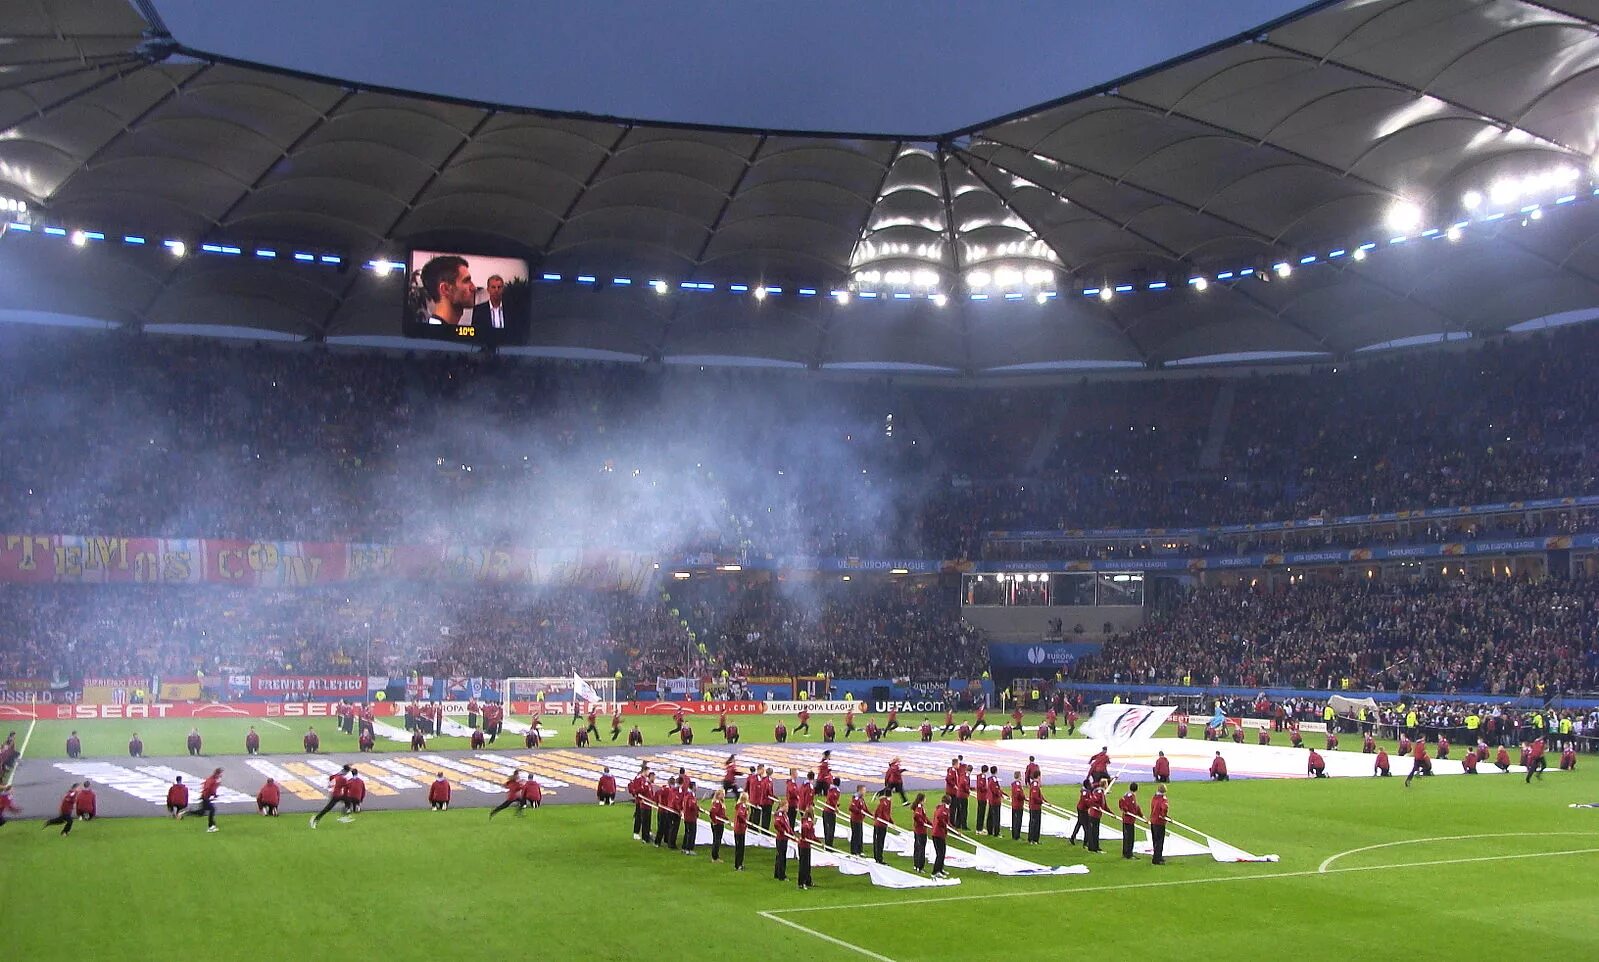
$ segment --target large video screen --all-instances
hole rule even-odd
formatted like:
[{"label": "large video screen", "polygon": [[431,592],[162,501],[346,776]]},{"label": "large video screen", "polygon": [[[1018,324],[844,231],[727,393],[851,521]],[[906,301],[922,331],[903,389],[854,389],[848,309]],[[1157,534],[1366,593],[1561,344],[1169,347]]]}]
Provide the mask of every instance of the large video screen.
[{"label": "large video screen", "polygon": [[408,256],[403,332],[409,337],[487,344],[519,344],[527,341],[530,312],[529,266],[526,260],[469,253],[422,250],[412,250]]}]

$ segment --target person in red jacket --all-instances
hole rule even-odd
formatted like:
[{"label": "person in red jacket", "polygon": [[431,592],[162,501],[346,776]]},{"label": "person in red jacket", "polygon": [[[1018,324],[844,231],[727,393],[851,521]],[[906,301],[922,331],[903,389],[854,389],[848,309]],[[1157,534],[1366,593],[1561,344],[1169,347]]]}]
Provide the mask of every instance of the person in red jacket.
[{"label": "person in red jacket", "polygon": [[841,798],[841,780],[835,777],[827,787],[822,802],[822,819],[824,844],[831,849],[835,845],[837,816]]},{"label": "person in red jacket", "polygon": [[587,727],[577,729],[574,735],[575,743],[575,747],[583,748],[588,746],[589,740],[589,733]]},{"label": "person in red jacket", "polygon": [[933,725],[925,718],[919,729],[919,738],[921,742],[931,742],[933,737]]},{"label": "person in red jacket", "polygon": [[203,744],[201,736],[196,728],[191,728],[191,732],[187,736],[186,743],[187,751],[190,756],[197,756],[201,754]]},{"label": "person in red jacket", "polygon": [[956,789],[952,804],[953,808],[952,816],[959,818],[954,827],[965,829],[969,827],[969,817],[971,789],[971,766],[963,763],[959,767]]},{"label": "person in red jacket", "polygon": [[727,744],[737,744],[740,740],[739,727],[735,724],[730,724],[725,726],[724,735],[724,739]]},{"label": "person in red jacket", "polygon": [[1019,841],[1021,837],[1024,806],[1025,790],[1021,772],[1015,770],[1010,788],[1011,837],[1013,841]]},{"label": "person in red jacket", "polygon": [[801,731],[810,734],[809,723],[811,714],[808,708],[802,707],[798,713],[798,723],[793,731],[797,737]]},{"label": "person in red jacket", "polygon": [[732,825],[734,841],[734,871],[743,871],[744,856],[747,830],[750,823],[751,804],[747,793],[738,798],[734,806]]},{"label": "person in red jacket", "polygon": [[630,785],[629,790],[635,800],[635,836],[639,838],[647,845],[655,844],[651,829],[658,801],[659,791],[656,785],[656,777],[654,772],[643,772]]},{"label": "person in red jacket", "polygon": [[972,736],[972,729],[966,722],[962,721],[957,730],[957,735],[958,741],[963,742],[969,741]]},{"label": "person in red jacket", "polygon": [[79,787],[78,783],[73,783],[62,797],[59,804],[57,816],[44,822],[42,828],[47,828],[57,825],[63,825],[60,835],[64,837],[70,835],[76,816],[76,806]]},{"label": "person in red jacket", "polygon": [[989,834],[996,838],[1000,837],[1001,831],[1001,821],[1000,808],[1003,802],[1003,789],[998,778],[998,765],[991,766],[989,780]]},{"label": "person in red jacket", "polygon": [[272,817],[277,816],[281,798],[280,786],[276,783],[274,779],[269,777],[259,791],[256,797],[258,812],[261,816]]},{"label": "person in red jacket", "polygon": [[200,807],[189,814],[199,815],[204,813],[207,817],[207,833],[216,833],[219,829],[215,821],[215,799],[220,795],[223,771],[222,767],[218,767],[203,781],[200,791]]},{"label": "person in red jacket", "polygon": [[885,788],[879,795],[872,817],[874,826],[873,831],[873,857],[875,862],[882,864],[884,845],[889,827],[894,825],[893,817],[892,800],[889,790]]},{"label": "person in red jacket", "polygon": [[130,757],[136,758],[140,758],[144,757],[144,745],[137,732],[134,732],[127,746]]},{"label": "person in red jacket", "polygon": [[1365,754],[1375,754],[1376,750],[1376,746],[1374,736],[1369,730],[1364,733],[1362,743],[1362,752]]},{"label": "person in red jacket", "polygon": [[1041,781],[1041,769],[1034,756],[1028,755],[1028,764],[1024,767],[1023,777],[1026,782]]},{"label": "person in red jacket", "polygon": [[854,722],[855,716],[855,709],[852,701],[849,706],[847,706],[844,719],[844,731],[842,737],[846,740],[857,729]]},{"label": "person in red jacket", "polygon": [[346,784],[346,813],[340,817],[339,821],[344,822],[353,821],[353,816],[361,811],[367,791],[364,780],[353,766],[350,770],[350,776]]},{"label": "person in red jacket", "polygon": [[1478,761],[1475,751],[1467,751],[1462,758],[1462,774],[1477,774]]},{"label": "person in red jacket", "polygon": [[1230,780],[1227,764],[1219,751],[1217,751],[1209,769],[1209,776],[1212,781],[1226,781]]},{"label": "person in red jacket", "polygon": [[946,735],[956,730],[956,725],[952,708],[946,707],[943,726],[939,733],[941,738]]},{"label": "person in red jacket", "polygon": [[904,774],[899,757],[895,756],[888,764],[884,776],[884,794],[897,792],[903,804],[910,804],[904,789]]},{"label": "person in red jacket", "polygon": [[483,731],[479,728],[473,728],[470,737],[470,748],[474,750],[480,750],[484,748],[486,741]]},{"label": "person in red jacket", "polygon": [[681,793],[682,797],[680,803],[679,814],[682,820],[683,842],[682,848],[685,855],[695,855],[698,822],[701,811],[699,801],[694,791],[690,790]]},{"label": "person in red jacket", "polygon": [[1323,778],[1327,777],[1326,770],[1326,765],[1323,757],[1313,748],[1309,750],[1307,764],[1307,775],[1316,778]]},{"label": "person in red jacket", "polygon": [[986,705],[980,704],[976,706],[974,720],[971,726],[972,732],[981,731],[985,731],[989,727],[986,718]]},{"label": "person in red jacket", "polygon": [[786,726],[780,721],[774,725],[774,739],[778,744],[786,743],[788,732]]},{"label": "person in red jacket", "polygon": [[1136,819],[1144,817],[1137,798],[1138,783],[1130,783],[1127,790],[1118,802],[1118,808],[1121,814],[1122,856],[1126,861],[1136,858],[1133,851],[1136,825]]},{"label": "person in red jacket", "polygon": [[811,865],[812,848],[817,842],[814,817],[810,810],[802,812],[797,836],[799,864],[798,887],[803,890],[809,890],[813,884]]},{"label": "person in red jacket", "polygon": [[669,737],[676,734],[681,730],[685,717],[684,709],[678,708],[673,711],[672,718],[674,727],[668,731],[667,736]]},{"label": "person in red jacket", "polygon": [[1270,731],[1267,727],[1263,727],[1258,730],[1257,740],[1257,744],[1263,746],[1269,746],[1271,742]]},{"label": "person in red jacket", "polygon": [[1108,747],[1103,747],[1091,757],[1088,764],[1088,776],[1096,782],[1102,778],[1108,778],[1111,759],[1108,753]]},{"label": "person in red jacket", "polygon": [[1503,773],[1508,773],[1510,765],[1510,757],[1507,748],[1502,744],[1498,747],[1495,759],[1495,766]]},{"label": "person in red jacket", "polygon": [[1106,787],[1109,783],[1108,777],[1104,777],[1095,783],[1088,797],[1088,819],[1085,831],[1085,847],[1087,851],[1097,853],[1101,852],[1100,836],[1101,832],[1101,819],[1107,811]]},{"label": "person in red jacket", "polygon": [[183,776],[176,776],[174,782],[168,789],[166,797],[166,808],[168,813],[174,820],[180,819],[185,812],[189,803],[189,789],[183,782]]},{"label": "person in red jacket", "polygon": [[530,774],[524,781],[522,787],[522,797],[525,807],[537,809],[542,806],[543,789],[537,778]]},{"label": "person in red jacket", "polygon": [[21,809],[15,805],[11,795],[11,789],[9,785],[0,785],[0,827],[6,823],[8,813],[21,814]]},{"label": "person in red jacket", "polygon": [[925,794],[919,793],[912,802],[911,811],[913,838],[913,870],[920,875],[926,864],[926,847],[931,820],[925,810]]},{"label": "person in red jacket", "polygon": [[517,769],[504,781],[503,786],[506,792],[506,798],[488,814],[491,819],[502,811],[515,805],[520,814],[526,804],[523,794],[522,777],[522,770]]},{"label": "person in red jacket", "polygon": [[1450,744],[1446,736],[1440,734],[1437,740],[1437,758],[1446,760],[1449,756]]},{"label": "person in red jacket", "polygon": [[245,744],[247,755],[258,755],[260,752],[260,739],[259,735],[254,727],[250,726],[245,738]]},{"label": "person in red jacket", "polygon": [[363,753],[369,753],[375,750],[375,739],[373,729],[369,727],[362,727],[358,736],[358,750]]},{"label": "person in red jacket", "polygon": [[686,723],[681,726],[679,734],[681,745],[692,745],[694,736],[693,730],[690,724]]},{"label": "person in red jacket", "polygon": [[76,817],[83,821],[92,821],[96,816],[96,797],[89,780],[85,780],[82,784],[76,798]]},{"label": "person in red jacket", "polygon": [[1374,777],[1387,777],[1391,776],[1390,762],[1389,757],[1385,749],[1379,749],[1376,755],[1373,772]]},{"label": "person in red jacket", "polygon": [[[613,712],[611,718],[611,732],[610,741],[615,742],[622,732],[623,720],[622,709],[618,706]],[[725,721],[725,712],[723,717]]]},{"label": "person in red jacket", "polygon": [[435,780],[431,783],[428,794],[428,801],[432,811],[447,811],[451,801],[452,787],[443,772],[438,772]]},{"label": "person in red jacket", "polygon": [[1431,763],[1427,753],[1426,744],[1423,739],[1418,738],[1413,745],[1412,752],[1413,766],[1405,781],[1405,786],[1409,787],[1412,780],[1419,774],[1424,775],[1431,775]]},{"label": "person in red jacket", "polygon": [[881,741],[884,734],[874,720],[869,720],[864,727],[864,731],[869,742],[874,743]]},{"label": "person in red jacket", "polygon": [[617,790],[616,779],[610,772],[609,767],[604,767],[601,775],[597,782],[596,795],[598,805],[610,805],[614,804]]},{"label": "person in red jacket", "polygon": [[786,873],[788,858],[789,844],[792,834],[789,820],[785,811],[779,810],[773,818],[772,832],[775,840],[774,879],[781,881],[786,881]]},{"label": "person in red jacket", "polygon": [[309,727],[303,738],[303,745],[305,753],[318,753],[320,746],[319,737],[313,727]]},{"label": "person in red jacket", "polygon": [[1155,796],[1152,800],[1149,820],[1153,852],[1151,864],[1158,865],[1164,864],[1164,847],[1167,825],[1169,821],[1169,803],[1166,786],[1162,785],[1157,788]]},{"label": "person in red jacket", "polygon": [[1544,738],[1540,736],[1534,740],[1531,746],[1529,758],[1526,768],[1526,783],[1530,783],[1535,773],[1540,780],[1548,765],[1545,756],[1546,747]]},{"label": "person in red jacket", "polygon": [[320,820],[336,806],[346,803],[346,788],[349,778],[351,767],[346,764],[338,772],[328,776],[330,797],[322,809],[310,819],[309,824],[313,829],[317,828]]},{"label": "person in red jacket", "polygon": [[866,815],[867,803],[864,793],[864,786],[857,784],[849,803],[848,814],[850,829],[850,855],[860,856],[864,849],[864,824]]},{"label": "person in red jacket", "polygon": [[426,751],[426,739],[420,726],[413,730],[410,742],[410,747],[412,751]]},{"label": "person in red jacket", "polygon": [[1152,768],[1153,780],[1158,784],[1170,783],[1170,760],[1160,750]]},{"label": "person in red jacket", "polygon": [[1018,703],[1013,709],[1010,717],[1014,728],[1021,729],[1023,726],[1023,720],[1024,716],[1021,708]]},{"label": "person in red jacket", "polygon": [[1562,750],[1559,766],[1560,770],[1565,771],[1574,771],[1577,766],[1577,755],[1574,747],[1571,743],[1567,743]]},{"label": "person in red jacket", "polygon": [[1040,845],[1040,840],[1042,809],[1045,800],[1040,783],[1035,780],[1028,784],[1028,809],[1029,813],[1028,840],[1028,845]]},{"label": "person in red jacket", "polygon": [[939,879],[947,878],[944,867],[947,845],[947,837],[950,827],[950,800],[946,795],[935,808],[930,829],[930,834],[934,850],[934,860],[931,877]]},{"label": "person in red jacket", "polygon": [[628,747],[642,747],[644,743],[643,733],[636,722],[630,730],[628,736]]},{"label": "person in red jacket", "polygon": [[824,743],[834,743],[836,739],[836,728],[832,721],[828,721],[824,723],[822,732]]},{"label": "person in red jacket", "polygon": [[720,854],[726,821],[725,794],[723,790],[717,790],[713,794],[709,808],[709,824],[711,835],[711,863],[721,863]]},{"label": "person in red jacket", "polygon": [[1089,815],[1088,817],[1090,797],[1092,793],[1094,783],[1092,778],[1085,777],[1079,787],[1079,796],[1075,805],[1076,819],[1071,833],[1068,839],[1068,845],[1075,845],[1079,832],[1083,835],[1085,845],[1087,844]]}]

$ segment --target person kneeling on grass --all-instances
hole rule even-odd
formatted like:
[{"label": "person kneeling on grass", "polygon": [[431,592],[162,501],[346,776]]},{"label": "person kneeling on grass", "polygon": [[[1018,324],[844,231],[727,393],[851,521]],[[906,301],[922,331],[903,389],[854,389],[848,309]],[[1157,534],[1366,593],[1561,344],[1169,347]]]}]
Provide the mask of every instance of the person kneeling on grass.
[{"label": "person kneeling on grass", "polygon": [[281,799],[280,787],[273,778],[269,777],[256,796],[256,801],[259,814],[266,817],[273,817],[277,815]]},{"label": "person kneeling on grass", "polygon": [[428,800],[433,811],[447,811],[450,803],[452,789],[450,784],[441,771],[435,781],[430,785]]}]

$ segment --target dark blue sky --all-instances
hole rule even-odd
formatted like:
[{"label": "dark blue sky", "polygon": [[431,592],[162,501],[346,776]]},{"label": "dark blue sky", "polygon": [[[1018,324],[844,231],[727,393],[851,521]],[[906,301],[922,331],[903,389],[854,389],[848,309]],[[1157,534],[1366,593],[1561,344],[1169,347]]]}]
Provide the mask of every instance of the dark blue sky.
[{"label": "dark blue sky", "polygon": [[1303,6],[1307,0],[941,0],[803,0],[797,3],[768,0],[569,0],[559,3],[524,0],[251,0],[154,0],[174,36],[192,47],[343,78],[496,102],[676,121],[812,129],[923,133],[953,129],[1106,81],[1246,29]]}]

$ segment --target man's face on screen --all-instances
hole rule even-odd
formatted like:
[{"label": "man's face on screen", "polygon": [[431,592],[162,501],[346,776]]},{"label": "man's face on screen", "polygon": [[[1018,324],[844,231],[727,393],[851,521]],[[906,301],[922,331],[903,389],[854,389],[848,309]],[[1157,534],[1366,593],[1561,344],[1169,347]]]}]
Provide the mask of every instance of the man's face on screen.
[{"label": "man's face on screen", "polygon": [[453,306],[464,310],[469,309],[474,305],[477,289],[472,280],[469,268],[463,266],[458,269],[456,277],[453,283],[441,285],[444,298]]},{"label": "man's face on screen", "polygon": [[502,278],[496,276],[489,279],[486,289],[490,302],[497,305],[501,303],[505,286],[505,283]]}]

